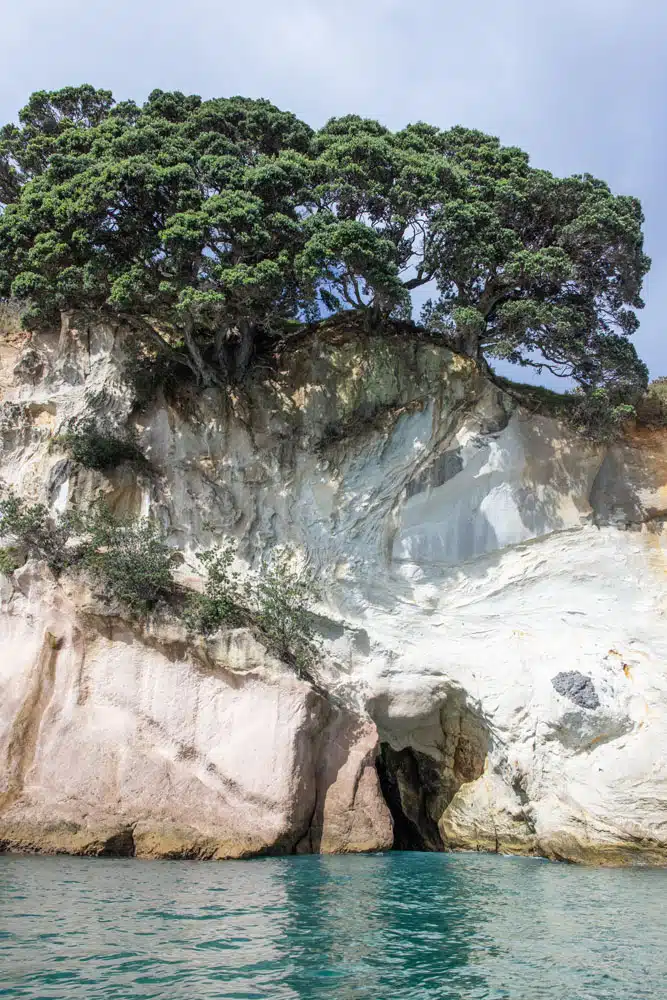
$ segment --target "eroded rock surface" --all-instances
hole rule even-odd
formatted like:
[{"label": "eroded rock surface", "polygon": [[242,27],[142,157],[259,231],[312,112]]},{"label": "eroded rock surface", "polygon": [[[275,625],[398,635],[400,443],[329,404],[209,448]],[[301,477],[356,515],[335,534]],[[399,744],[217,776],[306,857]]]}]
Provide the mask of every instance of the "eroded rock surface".
[{"label": "eroded rock surface", "polygon": [[[345,851],[410,846],[508,851],[599,863],[664,863],[667,858],[667,532],[667,432],[639,429],[611,448],[582,441],[561,423],[522,410],[463,359],[433,343],[331,330],[293,347],[280,367],[261,368],[243,392],[202,394],[184,407],[158,399],[141,410],[120,373],[124,333],[68,318],[59,337],[35,339],[24,358],[3,354],[0,474],[23,493],[61,510],[102,492],[119,513],[154,513],[185,558],[178,575],[185,584],[198,585],[196,551],[226,534],[238,538],[242,560],[257,570],[276,544],[291,544],[318,577],[324,595],[317,611],[326,653],[313,686],[298,678],[245,634],[222,635],[212,648],[194,645],[164,624],[142,632],[88,604],[75,580],[56,584],[31,563],[0,581],[2,644],[0,663],[0,843],[26,849],[223,857],[270,851]],[[94,411],[134,428],[151,468],[138,476],[123,466],[106,476],[76,467],[49,445],[71,420]]]},{"label": "eroded rock surface", "polygon": [[213,858],[242,857],[260,853],[290,853],[305,836],[324,852],[366,850],[392,846],[391,823],[373,766],[378,734],[372,722],[334,705],[271,656],[245,631],[230,632],[216,644],[193,646],[177,628],[137,634],[121,622],[77,614],[77,603],[63,597],[44,566],[30,566],[31,586],[11,594],[2,617],[0,676],[4,695],[0,707],[0,839],[8,848],[97,854]]}]

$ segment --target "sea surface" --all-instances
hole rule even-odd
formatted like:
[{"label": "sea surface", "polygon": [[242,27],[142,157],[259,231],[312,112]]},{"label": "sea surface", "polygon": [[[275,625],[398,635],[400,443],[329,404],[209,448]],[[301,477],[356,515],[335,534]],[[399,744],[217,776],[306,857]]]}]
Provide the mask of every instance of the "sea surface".
[{"label": "sea surface", "polygon": [[202,863],[0,855],[0,997],[81,1000],[152,998],[187,1000],[270,998],[274,1000],[467,1000],[664,1000],[667,996],[667,871],[640,869],[611,870],[574,867],[535,860],[471,854],[390,853],[372,856],[268,858],[242,862]]}]

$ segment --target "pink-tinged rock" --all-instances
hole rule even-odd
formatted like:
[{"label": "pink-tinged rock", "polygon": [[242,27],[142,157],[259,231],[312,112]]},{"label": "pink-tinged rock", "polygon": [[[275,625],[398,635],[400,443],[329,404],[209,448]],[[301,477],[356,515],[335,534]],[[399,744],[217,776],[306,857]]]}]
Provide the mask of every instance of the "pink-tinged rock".
[{"label": "pink-tinged rock", "polygon": [[232,858],[264,853],[291,853],[317,818],[317,835],[312,837],[312,850],[337,851],[381,849],[391,844],[391,824],[379,790],[374,764],[377,735],[373,725],[345,712],[332,716],[330,702],[264,650],[247,631],[232,632],[215,646],[191,645],[164,628],[148,635],[130,630],[118,620],[79,619],[62,593],[54,603],[52,591],[31,587],[29,600],[18,590],[0,620],[0,849],[97,854],[111,853],[155,857]]},{"label": "pink-tinged rock", "polygon": [[382,795],[375,763],[378,749],[378,733],[374,723],[351,715],[344,711],[336,711],[324,732],[317,771],[317,801],[309,832],[298,847],[299,851],[327,853],[346,853],[390,849],[393,844],[393,825],[389,811]]}]

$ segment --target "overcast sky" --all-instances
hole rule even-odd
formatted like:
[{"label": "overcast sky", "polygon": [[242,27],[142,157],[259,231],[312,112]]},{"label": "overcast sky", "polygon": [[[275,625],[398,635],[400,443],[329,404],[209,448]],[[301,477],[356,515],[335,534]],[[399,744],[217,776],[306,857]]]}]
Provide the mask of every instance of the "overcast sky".
[{"label": "overcast sky", "polygon": [[667,302],[667,220],[665,101],[667,90],[667,2],[661,0],[336,0],[119,0],[0,0],[0,30],[3,40],[0,67],[0,122],[11,121],[32,91],[86,82],[113,90],[115,97],[142,100],[154,88],[177,89],[207,97],[237,94],[268,98],[316,126],[331,116],[353,112],[379,119],[392,128],[420,119],[445,127],[458,123],[485,130],[529,151],[534,164],[560,175],[588,171],[606,179],[615,191],[641,197],[646,217],[646,247],[654,262],[645,287],[646,307],[635,343],[655,377],[667,373],[667,345],[663,336],[663,316]]}]

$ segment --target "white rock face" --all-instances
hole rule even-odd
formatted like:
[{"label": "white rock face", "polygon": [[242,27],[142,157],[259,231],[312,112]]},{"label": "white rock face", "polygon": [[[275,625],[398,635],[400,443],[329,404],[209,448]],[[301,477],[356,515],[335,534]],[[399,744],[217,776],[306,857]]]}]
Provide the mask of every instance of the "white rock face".
[{"label": "white rock face", "polygon": [[[601,863],[664,863],[667,858],[667,533],[667,432],[640,429],[611,449],[583,441],[555,420],[526,413],[463,360],[434,344],[370,338],[333,330],[292,350],[281,371],[264,371],[241,393],[207,392],[186,410],[158,399],[145,410],[132,412],[132,395],[117,372],[123,335],[109,328],[84,329],[71,319],[58,342],[40,341],[44,373],[36,384],[4,379],[2,476],[23,492],[61,509],[102,491],[118,511],[155,514],[186,561],[178,572],[184,582],[197,585],[196,551],[225,536],[236,537],[244,564],[260,569],[276,545],[290,544],[321,581],[320,623],[326,650],[316,690],[267,655],[246,635],[223,636],[214,648],[194,647],[162,626],[143,634],[87,605],[80,583],[51,583],[30,563],[2,583],[3,656],[0,660],[0,839],[9,847],[97,852],[130,850],[148,855],[241,856],[260,851],[384,849],[390,845],[511,851]],[[121,467],[107,478],[76,467],[48,446],[54,434],[92,408],[133,426],[153,470],[139,475]]]}]

